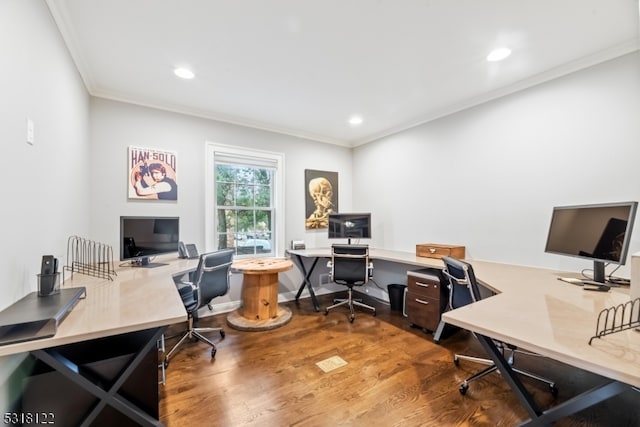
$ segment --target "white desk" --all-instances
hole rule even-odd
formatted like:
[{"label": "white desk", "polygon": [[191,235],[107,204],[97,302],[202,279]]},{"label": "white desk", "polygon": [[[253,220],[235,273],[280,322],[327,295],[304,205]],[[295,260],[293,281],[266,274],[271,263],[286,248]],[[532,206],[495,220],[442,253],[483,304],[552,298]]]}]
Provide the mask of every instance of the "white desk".
[{"label": "white desk", "polygon": [[558,277],[571,275],[564,272],[535,268],[476,261],[470,261],[479,281],[496,291],[496,295],[473,304],[444,313],[442,317],[445,322],[475,332],[496,363],[504,362],[500,354],[492,354],[492,349],[487,347],[488,337],[502,340],[567,364],[598,374],[611,380],[547,411],[543,411],[535,404],[518,379],[507,366],[502,366],[500,370],[529,413],[533,424],[546,424],[557,418],[568,415],[626,390],[631,386],[640,387],[640,333],[630,330],[608,335],[589,344],[590,338],[596,334],[596,325],[599,313],[603,310],[629,301],[628,288],[615,288],[606,293],[584,290],[580,287],[559,281]]},{"label": "white desk", "polygon": [[87,288],[86,297],[77,304],[60,325],[55,336],[50,338],[0,346],[0,356],[8,355],[114,335],[173,324],[186,321],[187,315],[171,276],[180,271],[196,267],[197,260],[172,259],[163,261],[169,265],[150,268],[134,268],[130,267],[116,268],[117,274],[113,280],[101,279],[77,273],[70,280],[71,272],[65,271],[66,281],[61,288],[67,288],[84,286]]},{"label": "white desk", "polygon": [[[588,342],[596,333],[598,315],[603,310],[629,301],[629,288],[615,288],[606,293],[584,290],[580,287],[559,281],[557,277],[568,277],[576,274],[545,269],[479,261],[470,261],[481,284],[497,294],[481,301],[443,314],[442,319],[447,323],[475,332],[485,348],[500,367],[504,377],[529,413],[533,424],[544,424],[570,414],[634,387],[640,387],[640,333],[632,330],[616,333]],[[490,338],[499,339],[559,361],[600,375],[611,380],[547,411],[540,409],[496,349]],[[320,311],[309,279],[319,258],[330,258],[330,248],[287,251],[294,257],[304,276],[296,300],[307,287],[317,311]],[[428,268],[444,268],[441,260],[418,257],[412,253],[371,248],[370,253],[371,258]],[[306,269],[303,258],[314,258],[311,268]]]},{"label": "white desk", "polygon": [[[77,273],[71,274],[65,270],[66,281],[62,289],[85,286],[87,296],[80,300],[58,327],[54,337],[0,346],[0,356],[22,353],[29,353],[33,359],[46,365],[47,369],[24,379],[25,388],[35,390],[47,388],[56,391],[45,395],[44,400],[21,398],[23,406],[33,404],[24,411],[45,409],[53,418],[47,420],[62,425],[81,424],[72,412],[81,412],[79,416],[87,425],[99,420],[105,408],[112,408],[135,421],[137,425],[158,425],[157,384],[158,361],[156,345],[166,326],[187,320],[186,311],[171,276],[178,272],[195,268],[198,260],[162,259],[167,265],[151,268],[117,268],[114,280],[100,279]],[[71,383],[98,401],[86,411],[70,398],[66,388]],[[115,379],[103,383],[95,380],[95,370],[107,365],[123,365]],[[124,397],[121,388],[138,387],[144,388],[145,407],[141,408]],[[62,409],[55,411],[56,405],[64,405]],[[140,397],[135,391],[127,393]],[[118,346],[125,347],[120,354]],[[89,353],[95,358],[88,361]]]},{"label": "white desk", "polygon": [[[331,258],[331,248],[315,248],[317,249],[289,250],[287,252],[301,271],[303,276],[303,280],[296,295],[296,301],[299,299],[304,289],[307,288],[316,312],[321,310],[317,300],[310,278],[319,260],[325,258]],[[369,256],[371,260],[381,260],[421,267],[422,268],[445,268],[441,260],[421,257],[416,256],[414,253],[373,248],[369,248]],[[304,261],[305,258],[314,259],[308,269]]]}]

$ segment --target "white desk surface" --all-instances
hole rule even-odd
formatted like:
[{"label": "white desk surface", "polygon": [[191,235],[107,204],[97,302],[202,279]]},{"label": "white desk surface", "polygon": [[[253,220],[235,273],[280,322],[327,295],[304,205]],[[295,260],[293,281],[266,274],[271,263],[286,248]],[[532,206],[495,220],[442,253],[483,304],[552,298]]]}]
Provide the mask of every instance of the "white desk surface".
[{"label": "white desk surface", "polygon": [[640,386],[640,332],[633,330],[616,333],[588,342],[596,332],[598,315],[603,310],[630,301],[629,288],[614,288],[609,292],[587,291],[578,286],[559,281],[558,277],[578,277],[574,274],[544,269],[470,260],[478,280],[501,293],[476,303],[444,313],[442,317],[446,322],[483,335],[510,343],[573,366],[635,386]]},{"label": "white desk surface", "polygon": [[54,337],[0,346],[0,356],[13,354],[125,333],[169,325],[187,320],[186,311],[175,286],[172,276],[179,272],[196,268],[198,260],[185,260],[171,257],[166,259],[156,258],[155,262],[168,263],[168,265],[151,268],[129,267],[117,267],[119,262],[115,261],[117,274],[112,281],[74,273],[72,280],[70,271],[63,272],[66,280],[62,287],[68,288],[86,286],[86,297],[79,302],[61,323]]}]

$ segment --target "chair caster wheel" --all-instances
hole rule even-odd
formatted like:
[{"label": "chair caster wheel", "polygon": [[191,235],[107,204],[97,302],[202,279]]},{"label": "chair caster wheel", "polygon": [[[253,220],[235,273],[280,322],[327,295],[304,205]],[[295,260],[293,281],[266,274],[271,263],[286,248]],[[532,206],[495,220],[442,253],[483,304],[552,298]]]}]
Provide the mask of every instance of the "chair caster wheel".
[{"label": "chair caster wheel", "polygon": [[376,311],[374,309],[373,313],[373,317],[377,316],[376,315]]},{"label": "chair caster wheel", "polygon": [[353,324],[355,317],[355,316],[351,316],[349,320],[351,324],[352,322]]},{"label": "chair caster wheel", "polygon": [[468,389],[468,385],[467,384],[463,384],[459,387],[459,391],[461,395],[465,395]]},{"label": "chair caster wheel", "polygon": [[220,335],[222,339],[224,339],[226,335],[225,331],[224,330],[220,330]]},{"label": "chair caster wheel", "polygon": [[329,310],[325,309],[324,312],[325,316],[329,314]]},{"label": "chair caster wheel", "polygon": [[459,359],[456,357],[454,357],[454,364],[455,366],[459,366]]},{"label": "chair caster wheel", "polygon": [[217,349],[216,348],[212,348],[211,353],[211,358],[214,358],[217,352]]},{"label": "chair caster wheel", "polygon": [[551,384],[550,387],[550,391],[553,397],[557,397],[558,393],[558,389],[555,384]]},{"label": "chair caster wheel", "polygon": [[167,369],[169,365],[169,361],[166,357],[163,362],[163,365],[164,369]]}]

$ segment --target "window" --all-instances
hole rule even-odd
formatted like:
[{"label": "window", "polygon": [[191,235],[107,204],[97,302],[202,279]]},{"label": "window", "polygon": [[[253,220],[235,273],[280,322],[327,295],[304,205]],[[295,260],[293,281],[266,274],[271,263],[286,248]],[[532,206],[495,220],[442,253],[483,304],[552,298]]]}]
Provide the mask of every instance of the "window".
[{"label": "window", "polygon": [[214,250],[229,248],[234,248],[238,256],[274,256],[282,253],[284,240],[282,191],[283,181],[282,175],[284,154],[247,149],[211,143],[207,143],[207,153],[206,218],[207,224],[206,229],[207,248]]}]

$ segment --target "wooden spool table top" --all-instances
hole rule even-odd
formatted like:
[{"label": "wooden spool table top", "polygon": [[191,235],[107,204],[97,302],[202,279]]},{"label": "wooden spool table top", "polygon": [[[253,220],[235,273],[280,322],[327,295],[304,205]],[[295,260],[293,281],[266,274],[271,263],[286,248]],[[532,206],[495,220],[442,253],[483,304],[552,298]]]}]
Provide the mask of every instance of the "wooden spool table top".
[{"label": "wooden spool table top", "polygon": [[243,271],[244,274],[257,274],[274,273],[286,271],[292,268],[293,264],[291,260],[284,258],[248,258],[234,261],[231,268]]}]

